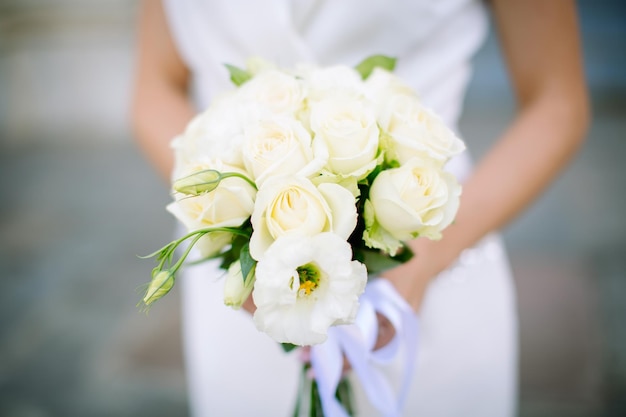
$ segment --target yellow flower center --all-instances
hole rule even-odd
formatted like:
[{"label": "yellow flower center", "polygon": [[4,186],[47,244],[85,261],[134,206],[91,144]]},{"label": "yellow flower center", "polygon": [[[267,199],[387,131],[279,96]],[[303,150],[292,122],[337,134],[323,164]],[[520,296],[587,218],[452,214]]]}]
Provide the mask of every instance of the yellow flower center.
[{"label": "yellow flower center", "polygon": [[306,281],[303,283],[301,283],[299,289],[298,294],[301,296],[308,295],[310,294],[312,290],[316,288],[317,284],[311,281]]},{"label": "yellow flower center", "polygon": [[318,287],[321,274],[317,266],[313,263],[309,263],[304,265],[297,268],[297,272],[299,277],[300,285],[298,291],[298,296],[301,297],[308,296]]}]

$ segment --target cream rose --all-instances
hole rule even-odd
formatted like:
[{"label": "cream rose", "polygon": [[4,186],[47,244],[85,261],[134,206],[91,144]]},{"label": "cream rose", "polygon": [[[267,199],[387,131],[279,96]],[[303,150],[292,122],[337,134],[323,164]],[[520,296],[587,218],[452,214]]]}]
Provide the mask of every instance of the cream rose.
[{"label": "cream rose", "polygon": [[404,96],[417,98],[416,92],[400,78],[393,73],[379,67],[376,67],[364,83],[365,87],[365,93],[369,100],[374,103],[378,112],[383,113],[389,101],[395,96]]},{"label": "cream rose", "polygon": [[422,106],[417,98],[405,95],[396,95],[389,102],[380,116],[379,121],[381,128],[389,140],[386,159],[391,160],[397,160],[401,164],[414,156],[425,155],[438,161],[442,164],[448,161],[453,156],[462,152],[465,148],[464,144],[434,113]]},{"label": "cream rose", "polygon": [[444,228],[451,224],[459,207],[461,187],[453,175],[441,169],[438,164],[428,159],[413,158],[400,167],[381,172],[374,181],[371,187],[365,215],[366,227],[365,241],[371,246],[387,250],[390,245],[384,243],[387,234],[398,241],[405,241],[419,236],[434,239],[439,239]]},{"label": "cream rose", "polygon": [[279,117],[268,120],[265,120],[246,128],[244,132],[243,160],[247,170],[253,177],[259,186],[269,177],[273,176],[297,174],[303,176],[309,176],[318,172],[325,165],[326,160],[320,157],[313,158],[311,135],[295,118]]},{"label": "cream rose", "polygon": [[175,161],[174,178],[178,178],[191,165],[209,161],[209,158],[221,160],[230,165],[243,169],[243,163],[241,155],[241,149],[243,141],[243,128],[253,116],[248,113],[246,108],[242,106],[235,92],[221,95],[214,101],[209,109],[195,117],[188,125],[184,133],[176,138],[171,144],[175,154]]},{"label": "cream rose", "polygon": [[[224,227],[237,227],[244,223],[250,216],[253,210],[256,191],[251,185],[241,178],[232,177],[222,180],[217,188],[212,191],[195,196],[176,194],[176,201],[168,205],[167,209],[180,221],[184,224],[189,232],[205,228]],[[202,237],[196,244],[202,256],[212,256],[229,244],[232,236],[226,232],[212,232]],[[196,168],[198,171],[206,169],[215,169],[221,172],[238,172],[245,175],[243,171],[231,166],[216,162],[209,165],[201,165]]]},{"label": "cream rose", "polygon": [[364,86],[361,77],[357,71],[352,68],[347,66],[338,65],[324,68],[307,68],[302,70],[302,76],[305,81],[308,99],[313,102],[339,95],[343,96],[358,97],[362,97],[364,93]]},{"label": "cream rose", "polygon": [[242,85],[238,91],[242,102],[251,107],[255,106],[259,108],[259,115],[263,117],[274,114],[294,115],[303,105],[304,93],[301,82],[293,76],[278,70],[269,69],[261,72]]},{"label": "cream rose", "polygon": [[326,183],[315,186],[309,179],[302,177],[274,177],[267,180],[259,190],[251,219],[253,228],[253,232],[250,241],[250,254],[254,259],[259,260],[271,244],[278,238],[282,236],[312,236],[324,232],[332,232],[346,239],[350,236],[356,225],[357,215],[355,198],[350,191],[337,184]]},{"label": "cream rose", "polygon": [[331,173],[345,176],[351,176],[361,179],[368,175],[376,166],[379,144],[379,131],[374,110],[370,103],[362,99],[343,98],[341,99],[329,99],[314,103],[311,108],[311,128],[314,133],[314,148],[316,154],[328,159],[327,167]]}]

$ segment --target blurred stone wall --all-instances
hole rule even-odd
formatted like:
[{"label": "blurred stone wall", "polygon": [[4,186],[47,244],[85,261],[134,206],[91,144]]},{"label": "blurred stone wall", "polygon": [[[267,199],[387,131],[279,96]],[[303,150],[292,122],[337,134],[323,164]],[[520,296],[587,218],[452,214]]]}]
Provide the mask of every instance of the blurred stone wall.
[{"label": "blurred stone wall", "polygon": [[86,141],[98,140],[117,141],[128,137],[127,117],[130,85],[132,80],[134,37],[135,0],[1,0],[0,8],[0,143],[11,144],[27,141],[43,142]]}]

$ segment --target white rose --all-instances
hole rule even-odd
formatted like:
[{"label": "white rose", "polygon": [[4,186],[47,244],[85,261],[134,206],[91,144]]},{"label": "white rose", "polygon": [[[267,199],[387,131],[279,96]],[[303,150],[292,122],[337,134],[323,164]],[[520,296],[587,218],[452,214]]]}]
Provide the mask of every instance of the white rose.
[{"label": "white rose", "polygon": [[369,100],[374,103],[379,113],[383,113],[388,103],[395,95],[407,96],[417,98],[416,92],[400,78],[394,74],[377,66],[365,81],[365,93]]},{"label": "white rose", "polygon": [[270,70],[276,70],[277,68],[276,64],[261,57],[256,56],[249,58],[246,62],[246,69],[249,73],[253,75],[257,75],[262,72]]},{"label": "white rose", "polygon": [[379,120],[381,128],[390,140],[387,159],[391,160],[395,159],[401,164],[413,157],[423,155],[433,158],[443,164],[453,156],[462,152],[465,148],[464,144],[434,113],[422,106],[417,98],[404,95],[396,95],[388,103]]},{"label": "white rose", "polygon": [[367,272],[364,265],[352,259],[351,247],[344,239],[332,233],[323,233],[311,237],[293,236],[281,237],[272,244],[256,266],[256,278],[253,299],[257,308],[254,314],[253,320],[259,330],[264,332],[278,342],[300,345],[312,345],[326,341],[328,328],[333,325],[353,323],[358,306],[358,297],[363,293],[367,280]]},{"label": "white rose", "polygon": [[243,162],[241,156],[241,146],[243,142],[243,128],[251,116],[246,113],[246,109],[240,105],[236,93],[228,93],[216,99],[208,110],[196,116],[188,125],[184,133],[176,138],[172,144],[175,154],[175,164],[174,177],[178,178],[188,165],[206,162],[210,160],[218,159],[236,167],[243,168]]},{"label": "white rose", "polygon": [[328,168],[332,173],[344,176],[353,176],[360,179],[368,175],[376,166],[379,144],[379,131],[374,110],[369,103],[361,99],[334,99],[330,98],[313,104],[311,108],[311,128],[314,133],[314,147],[316,155],[321,155],[328,158]]},{"label": "white rose", "polygon": [[[176,195],[177,200],[166,207],[190,232],[205,228],[228,227],[237,227],[243,224],[250,216],[254,208],[254,202],[256,191],[251,185],[241,178],[231,177],[222,180],[217,188],[212,191],[195,196],[180,194]],[[211,232],[201,238],[196,245],[199,249],[202,256],[211,256],[218,252],[231,242],[232,235],[227,232]],[[209,169],[215,169],[221,172],[238,172],[244,175],[246,174],[235,167],[225,165],[217,162],[211,165],[202,165],[197,167],[198,170]]]},{"label": "white rose", "polygon": [[305,68],[301,70],[307,89],[307,93],[308,99],[312,102],[328,98],[337,95],[353,97],[362,97],[364,93],[364,87],[363,82],[359,73],[351,67],[338,65],[334,66],[321,68]]},{"label": "white rose", "polygon": [[313,157],[311,135],[296,119],[284,117],[269,119],[247,127],[244,132],[243,160],[247,170],[253,177],[259,186],[269,177],[273,176],[297,174],[303,176],[309,176],[318,172],[327,162],[323,159]]},{"label": "white rose", "polygon": [[239,94],[243,103],[250,107],[259,106],[259,116],[264,117],[269,115],[278,114],[293,115],[302,107],[304,98],[304,91],[300,81],[293,76],[278,70],[269,69],[261,72],[245,83],[239,89]]},{"label": "white rose", "polygon": [[400,167],[383,171],[377,176],[371,187],[365,215],[366,227],[366,242],[371,246],[387,250],[389,245],[383,244],[388,233],[393,239],[404,241],[420,236],[438,240],[441,236],[441,231],[452,223],[459,206],[461,187],[453,175],[442,170],[438,164],[428,159],[413,158]]},{"label": "white rose", "polygon": [[331,183],[324,183],[316,187],[309,179],[301,177],[275,177],[267,180],[259,190],[251,219],[253,231],[250,241],[250,254],[254,259],[259,260],[271,244],[280,237],[288,235],[311,236],[324,232],[332,232],[347,240],[357,224],[356,199],[351,192],[339,185]]}]

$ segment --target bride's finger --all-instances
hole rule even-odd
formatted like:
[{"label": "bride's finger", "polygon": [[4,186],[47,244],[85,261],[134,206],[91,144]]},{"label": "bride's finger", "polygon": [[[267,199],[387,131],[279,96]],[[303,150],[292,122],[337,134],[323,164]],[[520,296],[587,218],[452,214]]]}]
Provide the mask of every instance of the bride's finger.
[{"label": "bride's finger", "polygon": [[395,337],[396,333],[396,329],[387,317],[377,312],[378,326],[378,330],[377,339],[374,347],[374,351],[380,349],[387,345]]},{"label": "bride's finger", "polygon": [[306,363],[310,363],[311,359],[311,350],[310,346],[305,346],[301,348],[300,347],[298,356],[301,362]]}]

